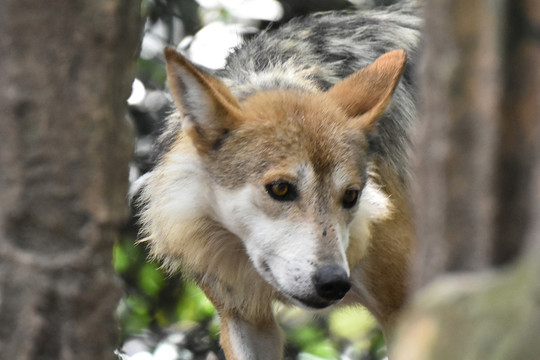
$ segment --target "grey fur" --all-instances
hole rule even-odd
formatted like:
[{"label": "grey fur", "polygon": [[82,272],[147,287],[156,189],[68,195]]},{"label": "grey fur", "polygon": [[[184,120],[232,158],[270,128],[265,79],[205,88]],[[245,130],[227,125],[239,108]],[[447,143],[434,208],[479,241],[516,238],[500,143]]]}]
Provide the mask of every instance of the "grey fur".
[{"label": "grey fur", "polygon": [[308,17],[293,20],[275,32],[264,32],[236,50],[228,57],[226,66],[214,74],[230,86],[234,94],[242,99],[257,91],[278,88],[297,88],[309,90],[314,86],[321,90],[326,90],[333,84],[372,62],[382,54],[395,49],[405,49],[410,55],[415,54],[419,39],[421,23],[416,10],[416,5],[400,5],[386,8],[364,11],[346,11],[319,13]]}]

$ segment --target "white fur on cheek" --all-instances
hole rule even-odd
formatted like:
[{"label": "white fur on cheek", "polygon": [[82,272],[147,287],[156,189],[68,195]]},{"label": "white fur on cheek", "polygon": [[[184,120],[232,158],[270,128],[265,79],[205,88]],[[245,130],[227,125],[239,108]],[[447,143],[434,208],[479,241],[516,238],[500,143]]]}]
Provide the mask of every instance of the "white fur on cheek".
[{"label": "white fur on cheek", "polygon": [[370,227],[371,223],[378,222],[388,218],[392,213],[392,204],[389,198],[373,180],[374,179],[369,178],[363,190],[359,202],[359,206],[350,228],[351,235],[361,241],[366,249],[368,242],[371,237],[371,232]]},{"label": "white fur on cheek", "polygon": [[212,202],[214,216],[218,222],[225,226],[225,228],[242,239],[247,235],[247,229],[246,225],[254,214],[255,209],[252,200],[256,191],[251,185],[247,185],[239,190],[229,190],[215,185],[213,193],[214,198]]},{"label": "white fur on cheek", "polygon": [[293,221],[285,219],[273,219],[267,216],[252,200],[258,195],[255,187],[248,185],[238,191],[232,191],[225,189],[218,189],[214,190],[216,207],[214,211],[218,221],[241,239],[245,246],[248,255],[255,267],[264,279],[280,291],[299,296],[312,294],[313,290],[311,278],[315,270],[317,244],[315,233],[306,223]]},{"label": "white fur on cheek", "polygon": [[362,216],[376,222],[385,219],[389,217],[392,211],[392,205],[388,197],[372,179],[369,178],[362,192],[358,213]]},{"label": "white fur on cheek", "polygon": [[306,294],[312,291],[311,278],[315,270],[317,244],[313,236],[313,232],[305,224],[286,220],[273,220],[261,214],[252,226],[252,233],[246,244],[249,254],[257,258],[255,266],[260,266],[260,261],[264,259],[271,270],[271,274],[264,274],[265,269],[259,269],[267,279],[270,275],[276,282],[278,287],[288,293]]},{"label": "white fur on cheek", "polygon": [[167,195],[160,197],[160,203],[159,207],[162,213],[173,220],[178,218],[185,219],[195,218],[199,217],[206,212],[208,200],[204,195],[206,191],[207,185],[203,180],[204,178],[198,156],[194,154],[190,155],[187,154],[175,155],[171,153],[168,158],[167,164],[157,176],[171,178],[166,181],[161,181],[164,185],[173,184],[177,186],[169,186],[163,189],[163,192],[167,192]]}]

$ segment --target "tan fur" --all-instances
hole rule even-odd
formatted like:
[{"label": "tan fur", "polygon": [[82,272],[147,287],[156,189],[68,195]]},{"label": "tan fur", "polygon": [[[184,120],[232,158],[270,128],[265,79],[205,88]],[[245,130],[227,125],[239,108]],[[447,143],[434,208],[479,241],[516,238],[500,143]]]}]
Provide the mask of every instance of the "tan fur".
[{"label": "tan fur", "polygon": [[[153,173],[141,196],[145,207],[142,216],[143,231],[154,257],[163,261],[165,266],[173,270],[178,267],[195,279],[216,307],[222,318],[222,344],[228,359],[242,359],[233,349],[229,324],[239,324],[255,332],[268,333],[274,343],[281,344],[270,309],[274,300],[287,300],[261,276],[246,252],[246,247],[235,231],[216,221],[223,214],[216,214],[204,206],[218,194],[214,188],[231,195],[245,183],[260,188],[275,180],[295,180],[299,164],[310,164],[306,171],[314,171],[312,183],[304,189],[304,197],[288,210],[288,220],[306,224],[322,238],[316,255],[321,262],[340,258],[331,251],[338,246],[340,239],[336,224],[350,224],[350,233],[346,256],[352,275],[359,274],[363,291],[348,296],[367,306],[376,316],[386,331],[390,331],[395,314],[405,300],[408,259],[412,245],[409,204],[403,186],[394,171],[382,162],[376,161],[370,165],[369,151],[365,133],[370,131],[389,103],[405,64],[405,52],[397,51],[384,55],[372,65],[352,75],[326,92],[305,93],[297,90],[274,90],[257,93],[240,102],[236,100],[224,84],[199,70],[173,51],[166,50],[169,80],[175,101],[185,118],[183,123],[185,134],[179,134],[177,140]],[[385,193],[387,198],[375,199],[371,212],[364,214],[361,207],[355,214],[342,210],[341,195],[346,188],[367,186],[367,181],[373,193]],[[264,207],[270,219],[283,217],[283,205],[265,197],[257,206]],[[187,85],[196,86],[195,92],[208,107],[198,110],[183,98]],[[187,195],[198,193],[201,199],[190,199],[190,209],[173,200]],[[336,168],[344,175],[342,188],[334,188]],[[191,188],[182,190],[179,183]],[[332,223],[326,218],[333,213]]]},{"label": "tan fur", "polygon": [[[162,212],[168,209],[158,203],[144,211],[142,222],[151,225],[144,230],[151,235],[142,241],[150,244],[152,256],[163,262],[166,269],[174,271],[181,267],[185,274],[197,281],[218,309],[237,309],[250,319],[256,319],[268,312],[272,298],[276,297],[274,290],[262,280],[250,263],[239,239],[207,216],[195,213],[193,217],[171,221]],[[168,184],[178,180],[170,177],[177,175],[173,160],[171,168],[163,167],[144,191],[152,193],[142,195],[154,198],[169,199]],[[168,156],[186,156],[195,149],[184,139]]]},{"label": "tan fur", "polygon": [[358,271],[362,274],[362,278],[373,297],[370,301],[362,301],[365,306],[373,313],[381,325],[387,338],[391,335],[396,315],[407,300],[409,272],[409,263],[414,244],[414,231],[411,220],[411,209],[408,197],[399,181],[384,164],[379,164],[379,172],[384,191],[391,197],[392,205],[392,211],[391,215],[379,222],[373,222],[371,229],[372,236],[364,257],[350,263],[352,272]]},{"label": "tan fur", "polygon": [[361,126],[366,130],[371,129],[390,103],[391,97],[405,68],[406,54],[404,50],[395,50],[383,55],[374,63],[355,73],[339,83],[329,90],[328,94],[337,104],[343,108],[350,117],[362,116],[358,119]]}]

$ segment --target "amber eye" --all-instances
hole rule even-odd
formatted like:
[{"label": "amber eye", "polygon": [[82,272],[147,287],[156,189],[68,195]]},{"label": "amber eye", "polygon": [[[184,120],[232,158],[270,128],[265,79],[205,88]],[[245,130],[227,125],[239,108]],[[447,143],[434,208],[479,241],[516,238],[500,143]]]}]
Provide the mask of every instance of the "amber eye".
[{"label": "amber eye", "polygon": [[289,189],[289,185],[286,183],[281,183],[276,183],[271,186],[271,190],[274,196],[282,197],[284,196],[288,193]]},{"label": "amber eye", "polygon": [[297,196],[296,190],[293,185],[283,180],[279,180],[266,185],[266,189],[269,195],[276,200],[281,201],[290,201],[294,200]]},{"label": "amber eye", "polygon": [[346,190],[342,199],[342,203],[344,208],[348,209],[351,208],[355,206],[358,200],[359,195],[359,191],[354,189],[350,189]]}]

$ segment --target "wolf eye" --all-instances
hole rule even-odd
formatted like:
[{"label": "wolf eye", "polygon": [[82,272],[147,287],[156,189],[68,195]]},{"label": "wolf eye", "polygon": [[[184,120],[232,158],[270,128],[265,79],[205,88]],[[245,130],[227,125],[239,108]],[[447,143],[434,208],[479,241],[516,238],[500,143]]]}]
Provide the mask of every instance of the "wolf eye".
[{"label": "wolf eye", "polygon": [[355,206],[358,200],[359,195],[359,191],[354,189],[350,189],[346,190],[342,199],[342,203],[343,207],[347,209],[351,208]]},{"label": "wolf eye", "polygon": [[279,180],[266,185],[266,189],[269,195],[276,200],[281,201],[291,201],[296,199],[297,195],[296,191],[293,185],[285,181]]}]

